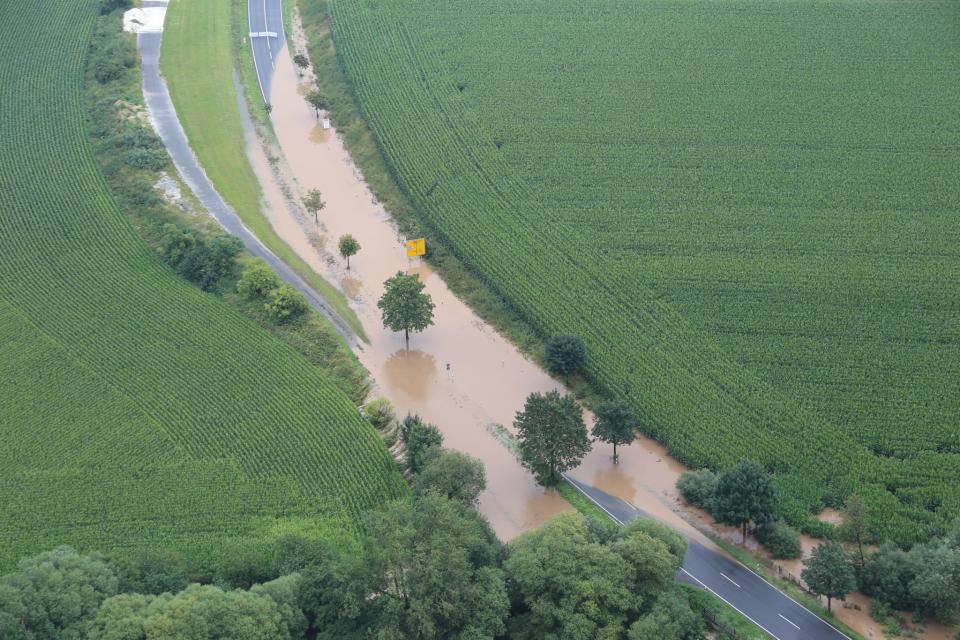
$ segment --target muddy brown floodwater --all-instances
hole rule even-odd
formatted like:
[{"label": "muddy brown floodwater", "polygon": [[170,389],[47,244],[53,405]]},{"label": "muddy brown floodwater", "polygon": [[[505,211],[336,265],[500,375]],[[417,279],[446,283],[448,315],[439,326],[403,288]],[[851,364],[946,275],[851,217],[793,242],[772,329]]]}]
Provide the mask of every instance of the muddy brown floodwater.
[{"label": "muddy brown floodwater", "polygon": [[[500,424],[512,431],[512,420],[529,393],[564,388],[477,317],[424,262],[406,257],[403,239],[391,219],[373,196],[335,131],[323,128],[303,97],[310,79],[298,77],[288,51],[284,50],[277,60],[271,91],[271,117],[279,148],[265,152],[255,134],[249,132],[248,151],[257,174],[264,187],[265,211],[276,231],[310,266],[344,291],[370,339],[356,353],[373,377],[377,393],[390,398],[400,414],[415,413],[442,429],[446,445],[480,458],[486,466],[487,488],[480,498],[480,509],[505,541],[571,507],[557,493],[540,488],[507,448],[491,433],[491,425]],[[619,449],[620,463],[613,465],[610,448],[598,443],[572,475],[583,481],[629,502],[713,547],[712,543],[688,521],[713,528],[733,542],[737,533],[716,525],[708,515],[683,506],[674,484],[685,468],[653,440],[641,437],[630,446]],[[400,271],[419,274],[435,304],[434,326],[411,336],[410,349],[405,348],[403,335],[384,330],[376,304],[385,280]],[[868,638],[882,638],[882,630],[866,614],[866,600],[858,594],[853,597],[862,610],[841,609],[837,615]],[[320,190],[326,203],[317,225],[295,202],[312,187]],[[360,242],[361,251],[351,259],[351,270],[335,252],[337,239],[348,232]],[[929,627],[924,637],[943,639],[950,637],[947,628]],[[304,49],[299,20],[295,20],[293,39],[299,49]],[[781,563],[783,570],[799,576],[800,563]],[[804,550],[808,553],[816,541],[804,538]]]}]

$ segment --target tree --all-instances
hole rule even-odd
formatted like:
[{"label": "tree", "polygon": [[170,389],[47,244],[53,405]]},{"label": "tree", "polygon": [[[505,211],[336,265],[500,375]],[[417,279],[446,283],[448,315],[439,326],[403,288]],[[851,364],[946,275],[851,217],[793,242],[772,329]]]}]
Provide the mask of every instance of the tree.
[{"label": "tree", "polygon": [[347,269],[350,269],[350,257],[356,254],[361,248],[359,243],[351,234],[345,234],[339,238],[338,246],[341,256],[345,258],[347,262]]},{"label": "tree", "polygon": [[417,474],[424,468],[429,461],[439,454],[444,439],[436,426],[422,422],[418,416],[408,416],[404,420],[400,433],[401,439],[405,445],[407,466],[411,473]]},{"label": "tree", "polygon": [[398,271],[396,275],[385,282],[385,291],[376,305],[381,309],[384,326],[392,331],[404,331],[406,344],[409,348],[409,331],[419,332],[433,324],[433,313],[434,305],[429,294],[423,293],[424,285],[416,274],[406,275]]},{"label": "tree", "polygon": [[692,611],[685,593],[678,588],[662,593],[655,603],[651,612],[632,625],[627,636],[628,640],[701,640],[704,636],[704,617]]},{"label": "tree", "polygon": [[302,72],[309,67],[309,61],[307,57],[303,53],[299,53],[293,56],[293,61],[298,70],[298,76],[302,76]]},{"label": "tree", "polygon": [[0,630],[4,631],[3,638],[31,640],[79,640],[84,639],[102,602],[117,593],[119,581],[114,568],[106,559],[98,555],[81,555],[69,547],[64,546],[20,562],[15,571],[0,578]]},{"label": "tree", "polygon": [[272,292],[269,300],[264,306],[269,315],[278,323],[286,323],[299,317],[307,311],[309,305],[303,294],[291,285],[284,283]]},{"label": "tree", "polygon": [[630,410],[623,403],[611,402],[601,402],[594,410],[595,417],[592,435],[598,440],[613,445],[613,460],[615,465],[617,461],[617,445],[628,445],[633,442],[636,436],[635,430],[636,422]]},{"label": "tree", "polygon": [[118,592],[134,592],[144,594],[158,594],[166,592],[175,593],[185,588],[189,582],[188,575],[188,566],[183,556],[172,550],[162,549],[150,550],[137,550],[128,556],[117,556],[110,559],[119,577]]},{"label": "tree", "polygon": [[514,424],[518,432],[521,461],[534,475],[539,483],[545,486],[554,486],[560,482],[561,473],[576,466],[590,450],[591,446],[580,408],[571,395],[561,396],[556,390],[545,393],[534,393],[528,396],[523,411],[517,412]]},{"label": "tree", "polygon": [[746,541],[747,527],[749,523],[764,524],[772,520],[776,510],[776,492],[770,475],[760,463],[755,461],[745,461],[721,474],[718,483],[713,506],[713,514],[721,523],[742,527],[744,545]]},{"label": "tree", "polygon": [[801,577],[807,585],[815,594],[828,597],[828,611],[832,611],[832,598],[838,598],[843,600],[847,594],[856,589],[857,585],[856,576],[853,565],[848,555],[842,547],[836,542],[828,542],[818,545],[813,551],[812,556],[803,562],[805,567],[801,573]]},{"label": "tree", "polygon": [[802,546],[799,532],[788,525],[782,520],[767,522],[756,529],[757,540],[768,550],[774,559],[796,559],[802,557]]},{"label": "tree", "polygon": [[500,543],[482,518],[474,509],[430,492],[417,500],[401,499],[367,516],[364,529],[364,567],[369,580],[368,605],[376,613],[371,637],[422,640],[448,638],[493,638],[503,634],[509,607],[503,575],[497,564],[502,554]]},{"label": "tree", "polygon": [[237,283],[237,292],[248,299],[264,298],[280,286],[281,282],[274,270],[263,259],[255,258],[243,272]]},{"label": "tree", "polygon": [[561,376],[569,383],[570,376],[580,372],[584,368],[586,359],[586,351],[584,343],[579,336],[569,335],[556,335],[548,342],[545,354],[545,360],[547,367],[553,374]]},{"label": "tree", "polygon": [[314,188],[308,191],[306,196],[302,200],[303,206],[310,212],[314,213],[316,224],[319,221],[318,216],[319,212],[325,208],[326,204],[322,199],[322,195],[319,189]]},{"label": "tree", "polygon": [[320,111],[328,108],[328,102],[326,96],[318,90],[314,89],[309,92],[305,95],[305,99],[309,105],[315,109],[316,116],[319,118]]},{"label": "tree", "polygon": [[711,512],[713,511],[713,504],[719,479],[716,474],[708,468],[684,472],[675,484],[686,502]]},{"label": "tree", "polygon": [[462,452],[442,450],[439,454],[428,460],[421,470],[414,483],[414,495],[418,497],[430,492],[436,492],[450,499],[473,505],[477,502],[480,494],[486,487],[483,462]]},{"label": "tree", "polygon": [[671,552],[671,544],[657,537],[663,532],[658,529],[624,528],[609,539],[606,531],[597,539],[581,514],[571,513],[558,516],[536,529],[520,535],[510,543],[510,552],[504,566],[513,607],[509,625],[509,637],[518,640],[531,640],[543,638],[622,638],[629,626],[653,608],[661,593],[671,589],[683,558]]},{"label": "tree", "polygon": [[[257,593],[246,591],[226,591],[214,586],[193,584],[175,595],[146,596],[138,594],[123,594],[107,600],[100,609],[89,635],[89,640],[164,640],[171,637],[180,640],[217,640],[224,637],[233,640],[291,640],[290,623],[296,625],[298,619],[293,611],[286,620],[278,605],[268,593]],[[272,593],[279,593],[282,589],[263,586]]]},{"label": "tree", "polygon": [[840,529],[841,536],[846,540],[857,545],[858,555],[858,569],[862,570],[866,561],[864,550],[864,545],[870,541],[869,524],[870,515],[869,509],[861,497],[857,494],[851,494],[847,499],[842,515],[843,520]]}]

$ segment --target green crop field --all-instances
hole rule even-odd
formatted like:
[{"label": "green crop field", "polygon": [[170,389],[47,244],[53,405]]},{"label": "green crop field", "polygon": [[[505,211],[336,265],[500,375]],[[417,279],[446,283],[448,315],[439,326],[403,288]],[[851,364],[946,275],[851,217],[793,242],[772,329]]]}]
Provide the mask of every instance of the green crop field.
[{"label": "green crop field", "polygon": [[60,0],[42,3],[4,3],[0,8],[5,47],[0,66],[0,277],[0,537],[0,569],[29,554],[61,544],[104,550],[134,546],[168,546],[203,559],[229,543],[291,525],[333,517],[347,526],[363,510],[403,491],[402,482],[379,436],[359,416],[353,403],[301,356],[214,297],[181,280],[147,247],[114,203],[97,168],[86,136],[83,67],[98,4],[90,0]]},{"label": "green crop field", "polygon": [[685,463],[722,468],[746,457],[755,457],[774,469],[793,522],[858,490],[873,507],[874,534],[908,543],[939,531],[960,512],[960,82],[960,6],[958,2],[694,0],[535,0],[519,3],[502,0],[332,0],[330,10],[338,54],[386,160],[430,228],[542,334],[579,333],[588,344],[588,376],[607,393],[629,399],[647,432],[662,440]]}]

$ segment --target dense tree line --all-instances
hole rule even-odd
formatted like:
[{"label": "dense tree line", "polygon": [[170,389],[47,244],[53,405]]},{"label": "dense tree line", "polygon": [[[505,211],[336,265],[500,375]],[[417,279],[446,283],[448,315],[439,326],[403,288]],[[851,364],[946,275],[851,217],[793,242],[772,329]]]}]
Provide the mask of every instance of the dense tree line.
[{"label": "dense tree line", "polygon": [[399,431],[414,492],[367,515],[354,544],[289,534],[256,551],[227,554],[213,570],[200,570],[170,551],[85,555],[65,546],[23,561],[16,570],[0,577],[0,637],[10,640],[241,640],[364,639],[602,638],[632,640],[690,640],[703,637],[703,617],[694,613],[674,579],[686,551],[685,539],[667,526],[643,518],[621,527],[568,513],[503,545],[473,506],[486,485],[481,462],[467,455],[445,450],[437,428],[412,415],[404,420]]},{"label": "dense tree line", "polygon": [[[805,561],[801,577],[811,591],[827,598],[828,609],[832,608],[832,601],[858,590],[873,598],[871,614],[885,622],[891,609],[913,612],[917,620],[931,619],[948,624],[955,623],[960,612],[960,520],[945,537],[918,544],[907,550],[887,541],[871,553],[867,546],[876,542],[869,529],[869,512],[859,495],[851,494],[842,509],[842,523],[830,532],[831,538],[816,547]],[[772,477],[757,461],[747,461],[718,475],[707,469],[685,472],[676,485],[686,501],[709,512],[719,522],[741,527],[744,537],[751,526],[757,540],[767,547],[775,558],[799,558],[802,551],[798,532],[776,518],[777,499]]]}]

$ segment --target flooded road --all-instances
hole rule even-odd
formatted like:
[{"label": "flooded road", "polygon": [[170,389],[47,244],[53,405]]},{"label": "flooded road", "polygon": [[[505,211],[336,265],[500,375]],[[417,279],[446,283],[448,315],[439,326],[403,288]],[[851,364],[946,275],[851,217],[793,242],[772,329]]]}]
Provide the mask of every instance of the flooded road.
[{"label": "flooded road", "polygon": [[[320,224],[287,206],[278,188],[267,194],[270,220],[278,233],[319,272],[346,293],[370,340],[360,346],[356,354],[375,379],[375,394],[386,396],[396,405],[400,417],[411,412],[438,426],[444,434],[445,445],[481,458],[486,467],[488,488],[481,497],[480,508],[500,537],[506,540],[570,507],[557,493],[540,488],[509,452],[488,430],[491,422],[509,426],[529,393],[561,388],[558,384],[518,352],[516,348],[482,323],[468,307],[451,293],[425,262],[407,258],[403,241],[383,207],[376,202],[336,134],[319,126],[313,110],[307,105],[289,53],[285,51],[278,57],[271,92],[273,125],[283,156],[275,172],[262,153],[252,155],[258,174],[288,174],[296,184],[298,195],[317,187],[327,205],[320,213]],[[376,303],[383,291],[383,282],[400,271],[419,274],[434,302],[434,326],[411,337],[409,350],[405,348],[403,334],[384,330]],[[350,270],[336,252],[337,239],[348,232],[357,239],[362,249],[351,260]]]}]

